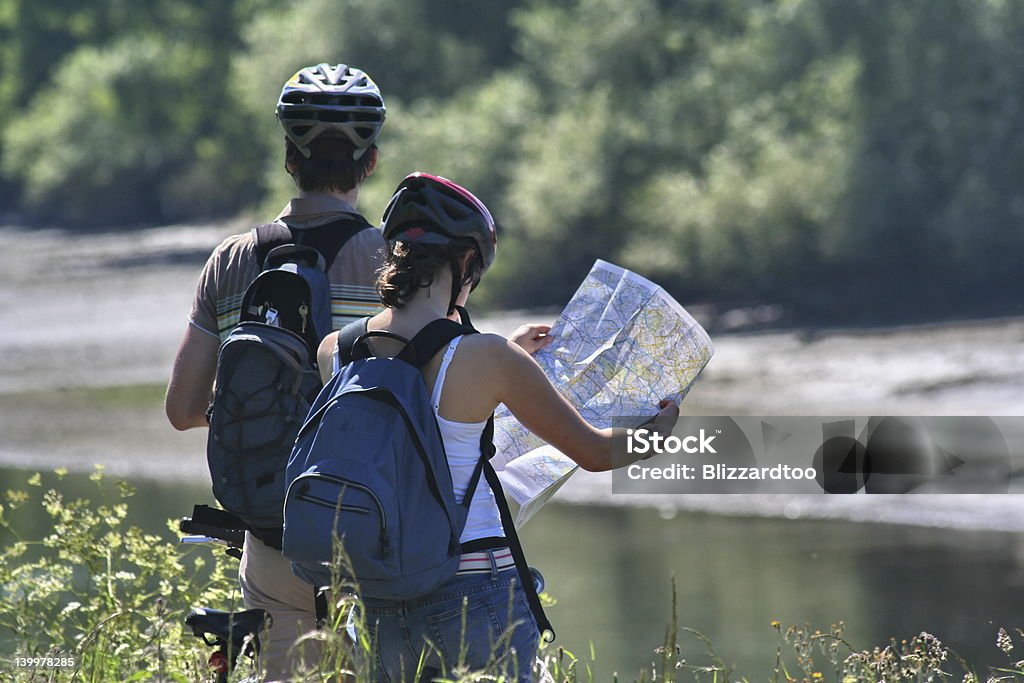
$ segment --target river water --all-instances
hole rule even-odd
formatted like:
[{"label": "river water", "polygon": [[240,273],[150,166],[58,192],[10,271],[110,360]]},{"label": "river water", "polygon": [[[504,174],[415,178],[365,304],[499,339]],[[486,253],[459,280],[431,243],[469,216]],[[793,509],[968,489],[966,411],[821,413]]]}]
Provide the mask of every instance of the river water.
[{"label": "river water", "polygon": [[[776,653],[771,620],[825,627],[843,618],[853,644],[866,647],[929,630],[976,663],[1004,665],[994,645],[996,628],[1022,626],[1020,605],[1024,604],[1024,503],[1016,496],[801,497],[791,496],[680,496],[670,499],[612,496],[607,476],[578,476],[523,532],[530,561],[542,569],[559,604],[549,610],[562,646],[583,655],[594,642],[597,680],[608,680],[613,670],[631,678],[648,662],[669,618],[671,575],[678,586],[680,623],[709,635],[724,659],[752,678],[768,676]],[[161,416],[160,397],[185,320],[198,270],[211,247],[238,225],[153,228],[137,232],[81,235],[0,227],[0,491],[20,482],[28,470],[64,467],[82,473],[98,462],[141,487],[138,499],[148,502],[138,522],[158,532],[166,519],[186,513],[194,502],[209,502],[202,433],[175,433]],[[1024,320],[1003,320],[884,330],[784,332],[715,336],[717,354],[682,408],[691,414],[808,414],[1024,414]],[[484,315],[481,328],[504,333],[537,314]],[[696,641],[683,648],[692,662],[702,661]],[[73,476],[60,485],[72,494],[85,478]]]}]

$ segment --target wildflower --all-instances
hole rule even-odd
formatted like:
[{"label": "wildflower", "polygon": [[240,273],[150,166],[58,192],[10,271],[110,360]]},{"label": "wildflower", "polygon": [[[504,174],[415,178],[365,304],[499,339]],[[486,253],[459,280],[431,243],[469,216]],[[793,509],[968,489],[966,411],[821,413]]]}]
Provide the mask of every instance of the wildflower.
[{"label": "wildflower", "polygon": [[20,490],[8,490],[5,494],[11,510],[15,510],[29,500],[29,496],[27,492]]},{"label": "wildflower", "polygon": [[1013,646],[1011,638],[1004,628],[1002,627],[998,630],[996,642],[998,648],[1008,655],[1013,650]]},{"label": "wildflower", "polygon": [[776,620],[772,620],[769,625],[774,629],[778,631],[782,630],[781,629],[781,625],[780,621]]}]

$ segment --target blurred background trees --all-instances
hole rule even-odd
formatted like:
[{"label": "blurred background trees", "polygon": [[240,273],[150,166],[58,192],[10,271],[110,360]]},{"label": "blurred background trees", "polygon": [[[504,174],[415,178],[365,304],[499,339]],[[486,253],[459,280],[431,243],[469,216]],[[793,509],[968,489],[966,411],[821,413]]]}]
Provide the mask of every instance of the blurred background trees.
[{"label": "blurred background trees", "polygon": [[375,219],[399,178],[416,169],[444,174],[469,186],[490,205],[502,227],[501,256],[480,294],[492,305],[509,307],[561,303],[597,257],[612,260],[651,276],[684,300],[783,304],[793,320],[867,322],[1019,312],[1024,264],[1024,4],[999,0],[814,0],[528,0],[486,4],[467,0],[299,0],[284,6],[264,0],[157,0],[149,3],[0,0],[0,200],[10,222],[86,227],[205,220],[251,211],[275,212],[293,190],[282,168],[283,137],[272,113],[281,84],[301,65],[342,61],[367,69],[382,88],[388,108],[380,168],[360,200],[365,213]]}]

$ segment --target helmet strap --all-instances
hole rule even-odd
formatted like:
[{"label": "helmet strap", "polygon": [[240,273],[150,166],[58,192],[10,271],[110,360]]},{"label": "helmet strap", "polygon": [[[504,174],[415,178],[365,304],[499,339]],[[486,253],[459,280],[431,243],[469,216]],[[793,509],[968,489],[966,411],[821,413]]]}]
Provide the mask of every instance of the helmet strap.
[{"label": "helmet strap", "polygon": [[452,285],[451,296],[448,308],[448,315],[451,315],[455,310],[457,300],[463,285],[461,267],[459,261],[459,256],[450,251],[450,264],[452,279]]}]

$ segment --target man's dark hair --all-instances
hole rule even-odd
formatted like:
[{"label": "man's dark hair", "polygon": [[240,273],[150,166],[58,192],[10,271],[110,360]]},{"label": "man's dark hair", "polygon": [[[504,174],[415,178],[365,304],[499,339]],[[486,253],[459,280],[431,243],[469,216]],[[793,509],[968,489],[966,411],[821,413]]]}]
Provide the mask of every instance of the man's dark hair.
[{"label": "man's dark hair", "polygon": [[286,138],[286,166],[302,192],[348,192],[363,182],[369,174],[372,152],[377,146],[372,144],[357,161],[352,158],[357,147],[347,138],[336,136],[321,135],[309,143],[310,157],[306,158],[290,139]]}]

